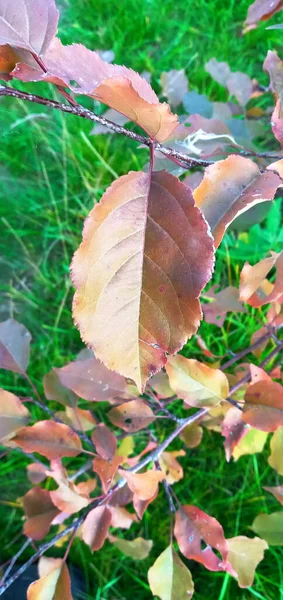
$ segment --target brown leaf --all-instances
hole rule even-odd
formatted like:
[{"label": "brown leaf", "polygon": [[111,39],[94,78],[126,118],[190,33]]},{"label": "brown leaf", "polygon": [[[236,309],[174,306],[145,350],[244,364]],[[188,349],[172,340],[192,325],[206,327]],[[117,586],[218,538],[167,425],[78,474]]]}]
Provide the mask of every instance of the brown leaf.
[{"label": "brown leaf", "polygon": [[[271,256],[264,259],[252,267],[246,262],[241,272],[240,279],[240,299],[246,302],[256,308],[271,302],[276,302],[283,293],[283,251],[280,253],[270,252]],[[278,275],[274,284],[266,283],[265,279],[270,270],[275,267]]]},{"label": "brown leaf", "polygon": [[32,463],[27,466],[27,474],[29,481],[34,484],[38,484],[42,482],[48,476],[46,475],[47,467],[39,463]]},{"label": "brown leaf", "polygon": [[10,370],[17,373],[24,374],[26,371],[29,361],[31,334],[23,325],[12,319],[12,318],[0,323],[0,368]]},{"label": "brown leaf", "polygon": [[163,600],[188,600],[193,597],[194,590],[194,586],[191,573],[181,560],[171,545],[158,556],[158,557],[148,572],[148,580],[152,594],[157,596]]},{"label": "brown leaf", "polygon": [[219,161],[211,165],[206,168],[204,177],[199,187],[194,190],[194,196],[196,204],[202,211],[212,231],[214,238],[216,247],[218,247],[224,235],[227,228],[238,215],[241,214],[255,205],[268,200],[272,200],[277,189],[281,182],[278,176],[271,172],[260,173],[258,166],[250,159],[235,155],[231,155],[224,160]]},{"label": "brown leaf", "polygon": [[202,439],[203,434],[203,430],[200,426],[195,423],[193,423],[184,428],[180,435],[180,437],[185,444],[188,448],[192,448],[197,447],[200,443]]},{"label": "brown leaf", "polygon": [[5,438],[9,439],[12,437],[28,423],[30,418],[30,414],[27,408],[22,403],[19,398],[12,393],[0,388],[0,439],[5,446]]},{"label": "brown leaf", "polygon": [[127,383],[124,377],[112,372],[102,363],[94,357],[83,359],[78,359],[73,361],[61,368],[53,369],[62,385],[76,393],[80,397],[86,400],[93,401],[101,401],[108,400],[116,396],[127,396]]},{"label": "brown leaf", "polygon": [[[226,565],[228,553],[228,546],[224,536],[222,527],[216,519],[208,515],[198,508],[194,506],[184,505],[177,511],[174,532],[177,541],[182,554],[188,558],[201,563],[209,570],[214,571],[226,570]],[[213,552],[212,547],[216,548],[218,552],[222,555],[223,561]],[[206,549],[201,549],[201,539],[207,544]]]},{"label": "brown leaf", "polygon": [[283,4],[282,0],[255,0],[249,7],[247,17],[245,23],[246,26],[256,25],[259,21],[263,21],[267,20],[273,16],[274,14],[282,9]]},{"label": "brown leaf", "polygon": [[77,405],[78,397],[75,393],[63,385],[62,384],[58,375],[55,368],[50,371],[50,372],[45,375],[43,379],[44,391],[45,395],[48,400],[54,400],[64,405],[65,406],[74,407]]},{"label": "brown leaf", "polygon": [[138,496],[141,500],[148,500],[154,496],[158,487],[159,482],[164,479],[164,473],[161,471],[153,470],[149,470],[144,473],[133,473],[119,468],[119,474],[125,478],[131,491]]},{"label": "brown leaf", "polygon": [[[196,330],[201,316],[198,296],[211,275],[214,251],[212,241],[200,212],[194,207],[191,193],[174,177],[163,171],[152,175],[134,171],[120,178],[108,189],[99,205],[95,206],[85,224],[82,244],[75,254],[72,265],[72,277],[77,291],[74,298],[73,315],[84,340],[109,367],[134,380],[141,391],[144,387],[147,379],[162,368],[166,361],[166,353],[175,353]],[[175,216],[173,221],[172,210]]]},{"label": "brown leaf", "polygon": [[242,411],[235,407],[232,407],[227,413],[224,418],[222,426],[222,434],[225,438],[224,444],[226,459],[229,462],[235,448],[239,443],[243,437],[247,434],[249,430],[249,426],[243,420],[242,415]]},{"label": "brown leaf", "polygon": [[255,570],[260,561],[264,558],[264,550],[268,549],[268,544],[259,538],[249,538],[245,536],[238,536],[226,540],[228,545],[228,560],[236,572],[238,584],[240,588],[244,588],[252,586],[254,579]]},{"label": "brown leaf", "polygon": [[19,0],[16,11],[14,4],[6,0],[2,0],[0,7],[0,45],[7,44],[11,45],[12,47],[25,49],[36,54],[43,54],[49,46],[56,33],[59,15],[54,0]]},{"label": "brown leaf", "polygon": [[152,410],[145,402],[140,399],[127,402],[111,409],[108,415],[109,420],[115,425],[130,433],[133,433],[147,427],[155,420],[155,416]]},{"label": "brown leaf", "polygon": [[40,578],[31,584],[29,586],[27,592],[27,600],[74,600],[71,591],[71,581],[68,569],[65,561],[61,559],[41,557],[39,563],[39,572]]},{"label": "brown leaf", "polygon": [[111,522],[112,515],[111,511],[108,507],[104,506],[98,506],[89,512],[83,524],[82,531],[82,538],[84,541],[91,549],[93,551],[99,550],[103,545],[107,536],[108,532]]},{"label": "brown leaf", "polygon": [[104,423],[100,423],[95,429],[92,434],[91,438],[96,447],[98,454],[104,459],[108,460],[113,458],[117,449],[117,441],[115,436]]},{"label": "brown leaf", "polygon": [[281,486],[268,487],[270,486],[263,486],[263,490],[264,489],[272,494],[281,505],[283,505],[283,485],[279,485]]},{"label": "brown leaf", "polygon": [[188,359],[180,355],[169,358],[166,368],[169,377],[170,385],[180,398],[183,398],[186,404],[190,406],[205,407],[215,406],[222,400],[227,398],[229,394],[229,386],[228,381],[224,373],[218,369],[213,369],[202,363],[194,359]]},{"label": "brown leaf", "polygon": [[275,382],[270,379],[270,381],[260,381],[249,386],[245,395],[245,403],[243,407],[243,418],[245,422],[262,431],[267,432],[275,431],[279,426],[283,426],[283,387],[279,383]]},{"label": "brown leaf", "polygon": [[166,140],[173,132],[178,122],[177,116],[171,113],[170,107],[164,103],[160,103],[155,93],[147,81],[134,71],[123,66],[110,64],[102,60],[98,53],[92,51],[80,44],[75,44],[68,46],[63,46],[59,39],[55,38],[42,59],[47,70],[47,73],[19,62],[13,72],[13,76],[24,81],[38,81],[43,80],[69,87],[74,93],[87,95],[92,97],[123,114],[130,120],[136,123],[146,131],[150,137],[160,142]]},{"label": "brown leaf", "polygon": [[40,421],[30,427],[23,427],[12,440],[26,452],[37,452],[44,455],[50,460],[65,457],[73,457],[78,455],[82,450],[80,439],[76,433],[71,428],[64,424],[57,423],[50,420]]},{"label": "brown leaf", "polygon": [[182,479],[184,475],[182,467],[176,459],[176,457],[187,455],[184,450],[179,450],[181,451],[164,452],[160,455],[159,460],[160,467],[164,474],[166,479],[167,483],[171,485],[176,482]]},{"label": "brown leaf", "polygon": [[188,91],[188,80],[186,75],[184,69],[178,70],[171,70],[167,72],[162,72],[161,77],[162,95],[168,98],[169,102],[174,108],[181,104],[184,96]]},{"label": "brown leaf", "polygon": [[32,489],[23,497],[23,504],[25,515],[27,519],[24,524],[23,531],[26,536],[36,540],[42,539],[48,532],[53,519],[59,514],[59,510],[52,502],[49,491],[37,487]]},{"label": "brown leaf", "polygon": [[118,456],[114,456],[112,460],[107,460],[100,457],[96,457],[93,461],[93,469],[99,476],[101,480],[104,493],[106,493],[110,487],[114,477],[117,471],[119,466],[124,462],[124,457]]},{"label": "brown leaf", "polygon": [[283,475],[283,427],[281,426],[276,429],[271,439],[270,444],[271,453],[268,459],[268,462],[271,467],[276,470],[279,475]]},{"label": "brown leaf", "polygon": [[108,536],[110,542],[114,544],[122,553],[134,560],[142,560],[146,558],[149,554],[151,550],[153,544],[152,540],[147,540],[140,537],[130,541],[128,540],[118,538],[112,535]]},{"label": "brown leaf", "polygon": [[205,298],[210,298],[213,302],[206,303],[202,303],[202,308],[206,322],[214,324],[221,328],[228,312],[246,312],[246,308],[244,307],[243,303],[239,301],[239,290],[231,285],[215,294],[215,290],[220,286],[214,284],[209,290],[205,292]]}]

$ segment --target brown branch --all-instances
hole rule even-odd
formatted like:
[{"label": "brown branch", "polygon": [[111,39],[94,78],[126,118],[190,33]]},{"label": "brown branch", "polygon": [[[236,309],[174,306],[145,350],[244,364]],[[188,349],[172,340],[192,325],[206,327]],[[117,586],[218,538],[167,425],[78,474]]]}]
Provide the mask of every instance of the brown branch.
[{"label": "brown branch", "polygon": [[231,366],[236,362],[259,347],[266,341],[272,338],[272,334],[273,333],[269,332],[268,333],[259,338],[258,340],[247,348],[235,354],[232,358],[222,365],[221,366],[221,370],[227,369]]}]

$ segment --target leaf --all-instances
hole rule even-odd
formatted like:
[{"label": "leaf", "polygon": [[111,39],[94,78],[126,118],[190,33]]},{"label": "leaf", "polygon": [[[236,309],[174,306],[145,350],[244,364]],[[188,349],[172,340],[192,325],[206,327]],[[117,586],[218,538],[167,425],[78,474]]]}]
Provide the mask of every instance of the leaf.
[{"label": "leaf", "polygon": [[192,424],[185,427],[182,431],[180,435],[180,437],[185,444],[188,448],[192,448],[197,447],[200,443],[202,439],[203,434],[203,430],[200,426],[195,423],[192,423]]},{"label": "leaf", "polygon": [[125,478],[131,491],[138,496],[141,500],[147,500],[153,497],[157,491],[159,482],[164,479],[164,474],[162,471],[154,470],[149,470],[144,473],[134,473],[119,468],[119,474]]},{"label": "leaf", "polygon": [[[228,552],[228,548],[221,525],[215,518],[211,517],[195,506],[186,505],[177,510],[174,532],[177,541],[181,552],[187,558],[194,560],[203,564],[208,570],[215,571],[225,570]],[[219,553],[223,556],[223,561],[214,553],[211,547],[215,547]],[[207,545],[205,549],[200,548],[202,539]]]},{"label": "leaf", "polygon": [[56,369],[52,369],[50,372],[45,375],[43,379],[44,391],[45,395],[48,400],[54,400],[64,405],[64,406],[75,407],[77,406],[78,396],[72,391],[64,386],[61,382]]},{"label": "leaf", "polygon": [[256,533],[262,538],[271,546],[275,545],[282,546],[283,544],[283,511],[275,512],[270,515],[262,513],[257,516],[253,522],[251,529]]},{"label": "leaf", "polygon": [[279,475],[283,475],[283,427],[281,426],[276,429],[271,439],[270,445],[271,453],[268,459],[268,462],[271,467],[276,470]]},{"label": "leaf", "polygon": [[124,507],[119,507],[111,506],[110,508],[112,517],[111,518],[111,526],[115,528],[118,528],[129,529],[132,523],[138,521],[138,520],[137,516],[133,513],[128,512]]},{"label": "leaf", "polygon": [[71,591],[71,581],[68,569],[65,561],[61,559],[41,557],[39,563],[39,572],[40,578],[31,584],[29,586],[27,592],[27,600],[74,600]]},{"label": "leaf", "polygon": [[83,94],[96,99],[122,114],[145,130],[149,136],[159,142],[163,142],[172,134],[178,123],[177,115],[172,114],[168,104],[161,103],[149,83],[133,70],[125,67],[108,63],[102,60],[98,53],[92,51],[80,44],[73,44],[65,47],[56,37],[42,59],[47,70],[47,74],[37,68],[33,68],[23,63],[18,63],[11,75],[24,81],[48,81],[68,88],[77,94]]},{"label": "leaf", "polygon": [[76,393],[80,397],[89,401],[101,401],[108,400],[116,396],[123,396],[127,391],[127,383],[125,379],[116,373],[112,372],[94,356],[89,358],[80,360],[80,359],[73,361],[61,368],[53,369],[62,385]]},{"label": "leaf", "polygon": [[188,113],[195,116],[195,113],[205,118],[210,119],[212,116],[213,109],[213,105],[208,99],[206,95],[200,94],[193,90],[194,91],[187,92],[184,96],[182,101],[185,109]]},{"label": "leaf", "polygon": [[158,494],[158,490],[157,488],[154,494],[151,498],[150,498],[146,500],[141,500],[135,493],[133,496],[133,505],[136,512],[140,520],[141,519],[142,519],[144,514],[148,507],[156,498]]},{"label": "leaf", "polygon": [[97,423],[95,419],[90,411],[77,408],[74,408],[67,406],[65,411],[56,411],[55,416],[57,417],[67,425],[80,431],[88,431],[93,430]]},{"label": "leaf", "polygon": [[91,438],[96,447],[96,449],[99,455],[106,460],[113,459],[117,448],[117,441],[115,436],[104,423],[100,423],[95,429],[92,434]]},{"label": "leaf", "polygon": [[219,285],[213,285],[205,294],[205,298],[209,298],[213,301],[206,304],[202,302],[202,308],[206,322],[216,325],[221,328],[228,312],[246,312],[246,308],[244,307],[243,303],[239,301],[239,290],[232,286],[230,286],[216,293],[215,292]]},{"label": "leaf", "polygon": [[30,413],[17,396],[10,392],[0,388],[0,439],[5,446],[5,438],[10,439],[14,434],[25,426],[29,421],[30,417]]},{"label": "leaf", "polygon": [[106,493],[110,487],[114,477],[117,471],[119,466],[124,462],[124,457],[118,456],[114,456],[112,460],[107,460],[100,457],[96,457],[93,461],[93,469],[99,476],[101,480],[104,493]]},{"label": "leaf", "polygon": [[[276,302],[283,293],[283,251],[280,253],[270,252],[271,256],[264,259],[252,267],[246,262],[241,272],[240,279],[240,299],[248,303],[255,308],[262,306],[270,302]],[[274,266],[276,268],[277,274],[275,283],[271,285],[271,291],[269,281],[266,288],[265,277]]]},{"label": "leaf", "polygon": [[264,558],[264,550],[268,549],[268,544],[259,538],[249,538],[245,536],[238,536],[226,540],[228,545],[228,560],[232,565],[237,574],[238,584],[240,588],[244,588],[252,586],[254,579],[255,570],[260,561]]},{"label": "leaf", "polygon": [[53,461],[52,470],[47,473],[55,480],[59,487],[55,490],[50,492],[50,497],[54,505],[61,511],[68,514],[73,514],[88,506],[90,500],[88,491],[84,492],[77,486],[72,481],[68,480],[67,474],[60,461]]},{"label": "leaf", "polygon": [[283,426],[283,387],[279,383],[275,382],[270,379],[270,381],[260,381],[249,386],[245,395],[245,403],[243,407],[243,419],[252,426],[262,431],[269,432],[275,431],[279,426]]},{"label": "leaf", "polygon": [[50,460],[65,457],[73,457],[78,455],[82,450],[80,439],[76,433],[71,428],[64,424],[57,423],[50,420],[40,421],[30,427],[23,427],[12,440],[26,452],[37,452],[45,456]]},{"label": "leaf", "polygon": [[258,166],[250,159],[235,155],[231,155],[224,160],[219,161],[207,167],[202,181],[198,188],[193,193],[196,204],[202,211],[212,231],[216,247],[218,247],[224,235],[227,228],[237,216],[255,205],[265,201],[272,200],[277,189],[281,182],[279,178],[276,174],[269,172],[260,173]]},{"label": "leaf", "polygon": [[[157,443],[152,441],[149,441],[146,447],[138,454],[131,458],[128,458],[127,456],[127,464],[131,467],[136,465],[145,454],[153,450],[157,447]],[[121,450],[119,447],[119,452],[120,454]]]},{"label": "leaf", "polygon": [[93,551],[99,550],[103,545],[107,536],[108,532],[111,522],[112,515],[111,511],[108,507],[104,506],[98,506],[89,512],[83,524],[82,529],[82,538],[84,541],[91,549]]},{"label": "leaf", "polygon": [[155,420],[155,416],[152,410],[145,402],[140,399],[134,400],[122,404],[110,410],[108,417],[111,423],[130,433],[133,433],[147,427]]},{"label": "leaf", "polygon": [[38,484],[42,482],[46,478],[47,474],[46,476],[47,467],[39,463],[32,463],[27,466],[27,474],[29,481],[34,484]]},{"label": "leaf", "polygon": [[242,411],[235,407],[232,407],[226,414],[223,421],[222,426],[222,434],[225,438],[224,444],[226,459],[228,462],[233,454],[234,450],[237,446],[243,437],[247,434],[249,430],[249,426],[243,421],[242,415]]},{"label": "leaf", "polygon": [[27,519],[24,524],[23,531],[26,536],[36,540],[41,540],[49,532],[50,526],[53,520],[59,513],[58,508],[53,504],[50,496],[50,492],[39,487],[32,488],[24,497],[23,502],[24,512]]},{"label": "leaf", "polygon": [[166,368],[169,377],[170,385],[180,398],[183,398],[186,404],[190,406],[203,407],[208,407],[217,405],[222,400],[227,398],[229,394],[229,386],[228,381],[224,373],[218,369],[213,369],[202,363],[194,359],[188,359],[180,355],[169,358]]},{"label": "leaf", "polygon": [[161,77],[162,95],[168,98],[170,104],[175,108],[180,104],[181,104],[184,96],[188,91],[188,80],[186,75],[184,69],[178,70],[171,70],[167,72],[162,72]]},{"label": "leaf", "polygon": [[225,87],[228,79],[231,73],[231,71],[229,65],[225,62],[220,62],[215,59],[216,58],[211,58],[205,65],[205,71],[211,75],[211,76],[216,82]]},{"label": "leaf", "polygon": [[283,99],[283,84],[282,80],[283,72],[283,63],[275,51],[268,50],[267,55],[263,64],[264,71],[268,72],[270,79],[270,88],[279,98],[281,102]]},{"label": "leaf", "polygon": [[252,26],[250,25],[256,25],[259,21],[263,21],[267,20],[273,16],[276,12],[280,11],[283,5],[282,0],[255,0],[249,7],[247,17],[244,25]]},{"label": "leaf", "polygon": [[148,579],[152,594],[157,596],[163,600],[187,600],[193,596],[194,590],[194,586],[191,573],[181,560],[171,545],[170,544],[158,557],[148,572]]},{"label": "leaf", "polygon": [[113,535],[107,536],[111,542],[124,554],[129,557],[133,560],[142,560],[146,558],[149,554],[151,550],[153,544],[152,540],[147,540],[139,537],[131,541],[115,537]]},{"label": "leaf", "polygon": [[2,0],[0,7],[0,45],[8,44],[16,48],[21,48],[39,55],[43,54],[49,46],[56,33],[59,15],[54,0],[17,0],[17,5],[15,11],[15,5],[7,0]]},{"label": "leaf", "polygon": [[186,454],[184,450],[168,452],[163,452],[160,456],[158,460],[161,468],[165,476],[166,481],[170,485],[182,479],[184,475],[182,467],[176,459],[177,457],[181,456],[185,456]]},{"label": "leaf", "polygon": [[19,57],[13,49],[9,45],[0,46],[0,68],[1,78],[8,81],[13,78],[9,74],[14,68],[16,63],[19,61]]},{"label": "leaf", "polygon": [[29,361],[31,334],[23,325],[12,319],[12,318],[0,323],[0,368],[10,370],[17,373],[24,374],[26,371]]},{"label": "leaf", "polygon": [[228,64],[224,62],[219,62],[214,58],[213,58],[205,64],[205,69],[212,77],[215,80],[221,85],[227,88],[230,94],[234,96],[241,105],[245,107],[252,95],[253,89],[253,82],[247,74],[240,72],[232,72]]},{"label": "leaf", "polygon": [[108,189],[99,205],[95,206],[85,224],[82,244],[73,257],[72,278],[77,291],[74,298],[73,315],[85,342],[94,349],[97,355],[108,367],[134,380],[139,390],[143,390],[147,379],[161,369],[166,361],[167,353],[175,353],[197,329],[201,315],[198,297],[201,290],[210,277],[213,263],[213,244],[202,215],[194,206],[191,194],[174,176],[162,171],[152,175],[134,171],[120,178]]},{"label": "leaf", "polygon": [[151,387],[160,397],[165,398],[169,398],[174,395],[174,391],[170,388],[168,374],[164,371],[160,371],[160,372],[153,376],[148,383],[149,387]]},{"label": "leaf", "polygon": [[281,505],[283,505],[283,485],[278,485],[280,486],[263,486],[263,489],[267,491],[272,494]]},{"label": "leaf", "polygon": [[251,455],[262,452],[268,435],[268,433],[251,427],[234,448],[233,447],[232,455],[235,461],[239,459],[242,455]]},{"label": "leaf", "polygon": [[283,113],[281,105],[281,100],[277,100],[274,110],[271,117],[271,125],[272,131],[276,139],[277,139],[281,146],[283,145],[283,120],[282,115]]}]

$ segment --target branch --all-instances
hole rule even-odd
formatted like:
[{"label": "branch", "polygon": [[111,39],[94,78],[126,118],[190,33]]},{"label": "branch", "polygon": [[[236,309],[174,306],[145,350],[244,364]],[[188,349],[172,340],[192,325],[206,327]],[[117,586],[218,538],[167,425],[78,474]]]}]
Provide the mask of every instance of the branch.
[{"label": "branch", "polygon": [[236,362],[259,347],[266,341],[272,338],[272,334],[273,333],[269,332],[268,333],[259,338],[255,343],[251,345],[247,348],[235,354],[232,358],[222,365],[221,366],[221,370],[227,369],[231,366]]}]

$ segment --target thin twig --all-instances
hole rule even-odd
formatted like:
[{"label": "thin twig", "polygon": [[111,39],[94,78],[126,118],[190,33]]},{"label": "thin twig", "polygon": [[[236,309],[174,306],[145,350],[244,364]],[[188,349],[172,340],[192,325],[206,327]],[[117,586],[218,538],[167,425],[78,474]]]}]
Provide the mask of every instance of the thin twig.
[{"label": "thin twig", "polygon": [[13,568],[17,560],[29,545],[31,544],[32,540],[31,538],[27,538],[24,543],[20,549],[13,557],[2,578],[0,581],[0,585],[3,585],[9,574]]},{"label": "thin twig", "polygon": [[221,366],[221,370],[223,370],[227,369],[231,366],[236,362],[262,345],[265,341],[269,340],[272,336],[271,332],[268,332],[268,333],[259,338],[259,339],[247,348],[235,354],[232,358],[222,365]]}]

